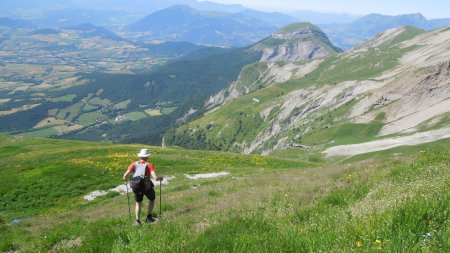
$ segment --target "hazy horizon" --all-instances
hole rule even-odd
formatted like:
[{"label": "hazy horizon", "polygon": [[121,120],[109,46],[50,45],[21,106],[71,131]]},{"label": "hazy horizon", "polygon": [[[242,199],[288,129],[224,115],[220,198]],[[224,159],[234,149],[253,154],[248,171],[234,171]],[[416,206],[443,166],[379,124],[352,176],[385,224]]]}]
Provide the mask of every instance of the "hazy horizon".
[{"label": "hazy horizon", "polygon": [[265,11],[277,11],[287,13],[291,13],[297,11],[309,11],[340,14],[347,14],[355,16],[361,16],[373,13],[388,15],[396,15],[416,13],[420,13],[428,19],[449,18],[450,2],[445,0],[437,0],[429,1],[413,0],[409,1],[403,0],[394,1],[386,0],[378,0],[375,6],[373,1],[350,0],[344,1],[340,1],[318,0],[313,2],[304,0],[279,0],[275,2],[271,0],[261,0],[257,1],[249,0],[197,0],[200,2],[206,2],[204,1],[226,4],[240,4],[245,7]]}]

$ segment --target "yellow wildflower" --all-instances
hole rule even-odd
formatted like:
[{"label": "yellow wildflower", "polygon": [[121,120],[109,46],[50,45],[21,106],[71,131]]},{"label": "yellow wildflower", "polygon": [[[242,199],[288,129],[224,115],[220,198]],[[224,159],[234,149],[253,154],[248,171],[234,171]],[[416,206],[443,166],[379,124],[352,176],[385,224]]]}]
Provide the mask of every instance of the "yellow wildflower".
[{"label": "yellow wildflower", "polygon": [[359,241],[356,242],[356,247],[359,248],[360,248],[364,245]]},{"label": "yellow wildflower", "polygon": [[378,239],[374,242],[377,244],[381,244],[381,240]]}]

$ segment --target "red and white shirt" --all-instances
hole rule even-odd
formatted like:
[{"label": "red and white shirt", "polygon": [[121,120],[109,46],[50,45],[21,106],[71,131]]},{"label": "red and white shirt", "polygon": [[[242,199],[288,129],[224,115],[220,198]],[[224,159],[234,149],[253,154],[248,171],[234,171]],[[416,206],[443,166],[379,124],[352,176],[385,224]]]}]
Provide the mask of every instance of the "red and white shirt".
[{"label": "red and white shirt", "polygon": [[[152,163],[148,163],[146,168],[145,174],[145,178],[146,176],[147,180],[150,180],[150,177],[152,170],[154,173],[155,169],[155,168],[153,164]],[[136,162],[132,162],[129,166],[128,168],[128,172],[133,173],[135,172],[135,164]],[[147,162],[141,159],[142,160],[136,161],[138,162],[136,163],[142,164],[147,163]]]}]

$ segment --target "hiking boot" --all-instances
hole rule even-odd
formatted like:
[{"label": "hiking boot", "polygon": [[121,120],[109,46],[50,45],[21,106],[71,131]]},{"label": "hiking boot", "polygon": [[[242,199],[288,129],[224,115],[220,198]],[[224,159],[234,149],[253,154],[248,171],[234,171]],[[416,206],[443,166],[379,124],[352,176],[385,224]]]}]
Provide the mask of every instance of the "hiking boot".
[{"label": "hiking boot", "polygon": [[138,226],[141,225],[141,221],[139,220],[135,220],[134,225]]},{"label": "hiking boot", "polygon": [[148,215],[147,216],[145,222],[150,223],[150,222],[154,222],[157,220],[152,216],[154,215],[150,214]]}]

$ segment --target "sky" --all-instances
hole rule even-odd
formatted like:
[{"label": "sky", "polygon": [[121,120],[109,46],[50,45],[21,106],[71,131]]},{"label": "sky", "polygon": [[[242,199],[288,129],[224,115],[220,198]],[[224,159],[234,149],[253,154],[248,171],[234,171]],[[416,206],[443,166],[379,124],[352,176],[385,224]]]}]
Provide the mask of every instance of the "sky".
[{"label": "sky", "polygon": [[272,11],[291,12],[297,10],[309,10],[323,12],[340,13],[344,13],[360,15],[364,15],[372,13],[376,13],[388,15],[394,15],[414,13],[421,13],[428,18],[450,18],[450,0],[207,0],[213,2],[229,4],[238,4],[255,9],[266,11]]}]

